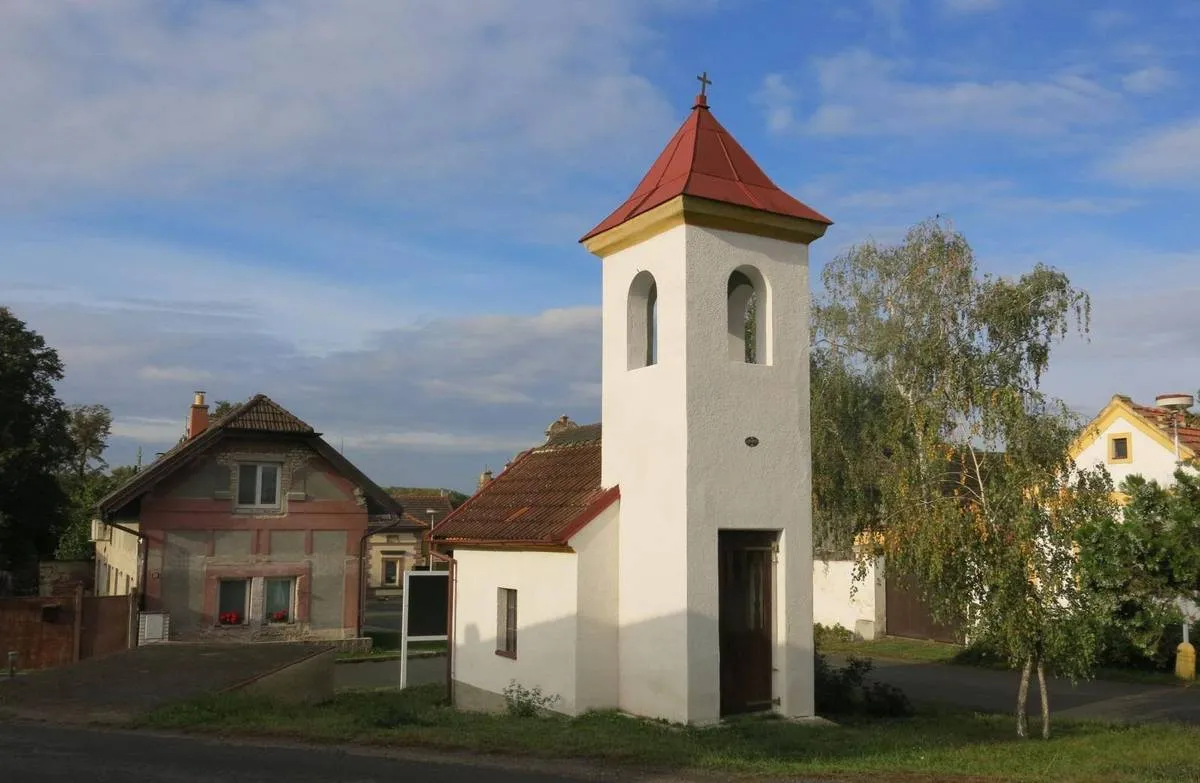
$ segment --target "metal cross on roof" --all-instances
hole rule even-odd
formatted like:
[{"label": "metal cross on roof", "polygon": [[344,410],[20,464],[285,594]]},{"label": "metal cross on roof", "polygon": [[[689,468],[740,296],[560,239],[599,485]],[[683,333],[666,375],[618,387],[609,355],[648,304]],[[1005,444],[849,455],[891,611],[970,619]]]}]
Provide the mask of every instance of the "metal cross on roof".
[{"label": "metal cross on roof", "polygon": [[701,84],[701,96],[706,96],[706,90],[707,86],[711,85],[712,81],[708,79],[706,70],[700,75],[696,77]]}]

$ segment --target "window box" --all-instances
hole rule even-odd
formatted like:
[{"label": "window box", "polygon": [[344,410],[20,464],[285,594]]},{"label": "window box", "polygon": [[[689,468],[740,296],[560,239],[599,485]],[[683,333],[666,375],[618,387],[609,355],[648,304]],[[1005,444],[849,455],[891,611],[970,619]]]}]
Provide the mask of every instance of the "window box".
[{"label": "window box", "polygon": [[250,585],[249,579],[222,579],[218,585],[218,612],[217,616],[218,624],[222,626],[236,626],[245,625],[248,613]]},{"label": "window box", "polygon": [[274,624],[289,623],[294,621],[295,611],[295,595],[296,579],[292,577],[283,578],[267,578],[263,580],[264,594],[264,616],[268,623]]}]

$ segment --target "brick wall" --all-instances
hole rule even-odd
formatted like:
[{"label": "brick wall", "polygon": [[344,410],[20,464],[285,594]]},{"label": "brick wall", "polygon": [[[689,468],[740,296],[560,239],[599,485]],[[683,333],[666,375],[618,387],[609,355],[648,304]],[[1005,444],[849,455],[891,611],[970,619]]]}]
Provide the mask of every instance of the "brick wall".
[{"label": "brick wall", "polygon": [[27,597],[0,599],[0,665],[7,668],[7,653],[14,650],[18,655],[17,667],[24,670],[48,668],[71,664],[74,660],[76,646],[76,611],[74,599],[58,598]]},{"label": "brick wall", "polygon": [[110,654],[128,648],[131,635],[131,613],[134,602],[129,596],[99,597],[76,595],[68,597],[32,597],[0,599],[0,668],[7,668],[7,653],[14,650],[17,654],[17,668],[23,670],[43,669],[69,665],[79,659]]}]

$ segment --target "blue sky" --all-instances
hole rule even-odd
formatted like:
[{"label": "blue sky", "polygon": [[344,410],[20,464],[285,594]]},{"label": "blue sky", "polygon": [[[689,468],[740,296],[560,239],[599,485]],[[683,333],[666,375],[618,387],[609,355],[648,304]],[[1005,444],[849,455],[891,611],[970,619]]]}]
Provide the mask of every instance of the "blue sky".
[{"label": "blue sky", "polygon": [[599,265],[575,241],[626,197],[689,109],[699,71],[709,71],[713,112],[781,186],[836,221],[812,252],[814,268],[863,238],[897,241],[908,225],[938,213],[953,218],[989,273],[1014,274],[1041,260],[1064,270],[1094,297],[1092,341],[1074,338],[1054,355],[1048,389],[1088,413],[1119,391],[1140,398],[1200,386],[1198,192],[1200,188],[1200,2],[1130,3],[1012,0],[478,0],[452,4],[434,0],[112,0],[104,3],[9,0],[0,9],[0,299],[59,349],[67,364],[64,399],[108,404],[117,416],[110,462],[162,450],[178,437],[193,388],[221,400],[266,393],[316,426],[381,483],[470,487],[479,471],[538,441],[553,417],[596,420],[599,409]]}]

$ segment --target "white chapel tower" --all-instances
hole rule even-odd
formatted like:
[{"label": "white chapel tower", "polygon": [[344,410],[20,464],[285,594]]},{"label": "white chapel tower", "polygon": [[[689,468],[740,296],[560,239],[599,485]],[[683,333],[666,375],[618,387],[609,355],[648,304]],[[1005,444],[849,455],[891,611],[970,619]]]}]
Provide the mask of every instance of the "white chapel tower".
[{"label": "white chapel tower", "polygon": [[[683,722],[710,724],[727,714],[768,708],[793,718],[813,715],[811,464],[809,412],[810,297],[808,247],[832,222],[779,189],[711,114],[703,88],[690,114],[627,201],[580,240],[603,263],[603,424],[602,485],[620,488],[620,512],[617,572],[619,703],[628,712]],[[748,302],[756,300],[755,329],[747,330]]]}]

